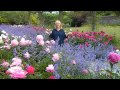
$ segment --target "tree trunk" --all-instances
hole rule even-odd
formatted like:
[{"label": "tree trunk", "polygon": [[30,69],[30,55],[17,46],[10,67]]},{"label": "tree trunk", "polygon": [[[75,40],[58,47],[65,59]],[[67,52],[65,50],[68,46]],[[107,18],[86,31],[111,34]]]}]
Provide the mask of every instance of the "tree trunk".
[{"label": "tree trunk", "polygon": [[92,31],[95,31],[96,27],[96,11],[92,11]]},{"label": "tree trunk", "polygon": [[63,11],[59,11],[59,15],[58,18],[61,22],[62,21],[63,15]]},{"label": "tree trunk", "polygon": [[30,25],[31,24],[30,19],[31,11],[28,11],[28,25]]}]

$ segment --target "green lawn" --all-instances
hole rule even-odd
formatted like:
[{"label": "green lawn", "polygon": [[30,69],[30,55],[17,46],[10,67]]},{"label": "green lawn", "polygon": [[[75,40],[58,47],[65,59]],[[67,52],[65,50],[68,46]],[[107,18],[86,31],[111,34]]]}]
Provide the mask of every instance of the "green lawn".
[{"label": "green lawn", "polygon": [[[106,25],[108,26],[102,25],[97,25],[96,30],[97,31],[103,31],[111,35],[115,35],[118,41],[117,46],[120,50],[120,26],[110,26]],[[91,26],[87,25],[84,26],[80,27],[75,27],[65,28],[63,29],[67,32],[69,32],[70,29],[72,29],[72,31],[76,31],[77,29],[81,32],[84,31],[82,32],[91,31]]]}]

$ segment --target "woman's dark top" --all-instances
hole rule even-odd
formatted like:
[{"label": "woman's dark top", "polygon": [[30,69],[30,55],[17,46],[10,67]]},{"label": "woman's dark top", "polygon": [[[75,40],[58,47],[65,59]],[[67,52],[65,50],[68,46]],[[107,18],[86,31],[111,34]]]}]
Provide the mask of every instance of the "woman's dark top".
[{"label": "woman's dark top", "polygon": [[67,38],[63,29],[61,29],[58,31],[55,29],[54,28],[51,34],[50,33],[50,38],[53,38],[51,39],[57,40],[59,36],[59,45],[64,44],[65,37],[66,38]]}]

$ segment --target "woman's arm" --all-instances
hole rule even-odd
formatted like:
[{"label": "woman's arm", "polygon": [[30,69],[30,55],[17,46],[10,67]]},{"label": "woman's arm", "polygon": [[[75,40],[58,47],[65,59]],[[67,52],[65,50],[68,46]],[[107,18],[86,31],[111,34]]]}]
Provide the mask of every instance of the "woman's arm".
[{"label": "woman's arm", "polygon": [[49,38],[53,38],[53,30],[52,32],[49,36]]},{"label": "woman's arm", "polygon": [[65,33],[63,29],[64,37],[64,38],[68,38],[67,37]]}]

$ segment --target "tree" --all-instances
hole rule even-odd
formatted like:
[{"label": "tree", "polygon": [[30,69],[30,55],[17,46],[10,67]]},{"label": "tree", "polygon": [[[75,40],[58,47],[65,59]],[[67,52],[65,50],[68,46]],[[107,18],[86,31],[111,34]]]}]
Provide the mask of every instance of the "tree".
[{"label": "tree", "polygon": [[93,11],[91,12],[92,16],[92,30],[93,32],[96,28],[96,11]]},{"label": "tree", "polygon": [[29,11],[28,12],[28,24],[31,24],[30,19],[31,13],[33,12]]},{"label": "tree", "polygon": [[63,18],[63,11],[59,11],[59,15],[58,18],[61,22]]},{"label": "tree", "polygon": [[75,11],[73,12],[72,13],[72,21],[71,26],[74,26],[72,27],[77,26],[78,27],[82,25],[86,22],[87,17],[89,13],[88,11]]},{"label": "tree", "polygon": [[120,16],[120,11],[115,11],[113,12],[117,15],[115,16]]}]

